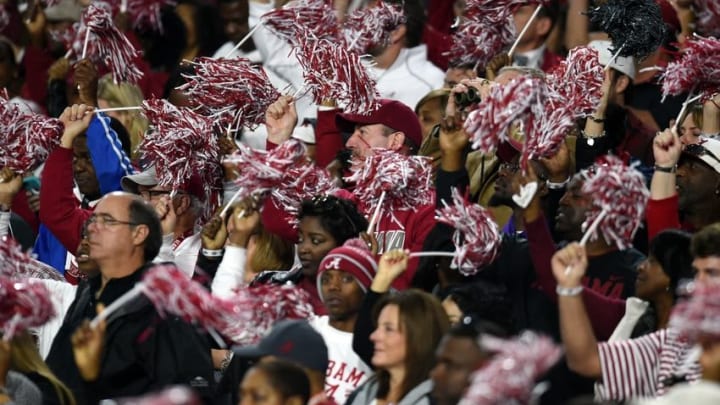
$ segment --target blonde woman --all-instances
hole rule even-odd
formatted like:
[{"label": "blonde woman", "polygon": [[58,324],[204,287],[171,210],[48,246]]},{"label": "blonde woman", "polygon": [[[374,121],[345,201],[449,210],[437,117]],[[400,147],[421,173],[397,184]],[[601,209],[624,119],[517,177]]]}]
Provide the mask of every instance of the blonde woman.
[{"label": "blonde woman", "polygon": [[[102,109],[107,108],[127,107],[140,106],[143,100],[143,94],[138,86],[127,83],[114,84],[110,75],[105,75],[99,80],[98,87],[98,107]],[[148,122],[139,111],[132,110],[130,111],[116,111],[106,112],[109,116],[117,119],[127,130],[130,136],[131,142],[131,150],[133,154],[132,159],[136,158],[135,153],[148,126]]]},{"label": "blonde woman", "polygon": [[13,337],[10,350],[10,368],[15,371],[22,374],[34,383],[41,391],[43,398],[43,404],[48,405],[75,405],[76,403],[73,393],[57,378],[41,358],[36,345],[33,339],[29,333],[26,332]]}]

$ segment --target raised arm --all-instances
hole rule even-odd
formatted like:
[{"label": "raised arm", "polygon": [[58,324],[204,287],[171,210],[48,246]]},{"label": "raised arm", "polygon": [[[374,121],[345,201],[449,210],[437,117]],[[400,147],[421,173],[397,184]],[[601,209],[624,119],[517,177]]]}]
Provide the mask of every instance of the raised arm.
[{"label": "raised arm", "polygon": [[356,321],[353,337],[353,349],[364,362],[372,367],[372,359],[374,351],[374,346],[370,339],[370,335],[373,331],[374,327],[373,316],[372,312],[376,303],[383,295],[389,291],[394,280],[404,273],[407,268],[409,258],[407,252],[400,250],[394,250],[384,254],[380,259],[378,265],[378,270],[369,289],[366,294],[363,304]]},{"label": "raised arm", "polygon": [[592,329],[591,324],[582,299],[583,288],[581,282],[588,265],[585,249],[578,243],[573,243],[556,252],[552,259],[552,269],[558,284],[557,288],[560,320],[560,328],[568,365],[574,371],[584,376],[597,379],[601,377],[601,365],[597,341]]},{"label": "raised arm", "polygon": [[678,136],[674,130],[667,129],[657,134],[653,143],[653,151],[656,164],[650,187],[650,199],[648,203],[646,214],[648,229],[648,237],[651,241],[661,230],[672,228],[681,228],[677,208],[676,174],[675,170],[681,154],[682,145]]},{"label": "raised arm", "polygon": [[79,245],[82,225],[89,216],[91,211],[80,209],[73,193],[73,170],[72,166],[73,156],[72,146],[74,139],[86,130],[93,116],[92,109],[84,105],[74,105],[65,109],[60,119],[66,127],[61,138],[61,145],[51,153],[46,162],[41,181],[41,206],[46,208],[40,210],[40,220],[57,238],[68,251],[75,251]]}]

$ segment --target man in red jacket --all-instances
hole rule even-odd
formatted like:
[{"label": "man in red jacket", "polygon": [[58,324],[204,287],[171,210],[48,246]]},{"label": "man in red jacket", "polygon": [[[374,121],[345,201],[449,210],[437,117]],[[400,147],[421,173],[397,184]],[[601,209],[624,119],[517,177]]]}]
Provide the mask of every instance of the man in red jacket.
[{"label": "man in red jacket", "polygon": [[[413,110],[397,100],[379,99],[380,108],[368,114],[342,114],[339,109],[319,109],[316,133],[316,163],[323,167],[330,163],[344,146],[352,152],[353,156],[362,158],[371,154],[373,148],[385,148],[404,155],[414,155],[422,141],[422,129],[418,119]],[[418,207],[414,210],[387,212],[380,216],[374,234],[378,242],[378,256],[387,251],[399,248],[420,251],[426,237],[435,224],[435,204]],[[282,97],[267,109],[266,120],[271,141],[281,142],[289,138],[297,120],[292,99],[288,97]],[[407,271],[393,283],[393,287],[400,289],[406,288],[410,285],[419,261],[414,257],[410,262]],[[351,134],[344,143],[342,133]],[[364,213],[369,216],[373,213]]]}]

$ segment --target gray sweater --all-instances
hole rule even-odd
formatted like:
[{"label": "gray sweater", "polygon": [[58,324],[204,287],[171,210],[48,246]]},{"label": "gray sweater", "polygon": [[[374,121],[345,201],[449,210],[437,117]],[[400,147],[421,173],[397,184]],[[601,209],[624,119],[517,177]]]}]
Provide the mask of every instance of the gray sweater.
[{"label": "gray sweater", "polygon": [[[430,395],[433,388],[432,380],[426,380],[414,388],[403,397],[396,405],[431,405],[433,402]],[[344,405],[365,405],[369,404],[375,400],[377,395],[378,385],[377,379],[373,377],[368,380],[354,391]]]},{"label": "gray sweater", "polygon": [[33,382],[23,375],[13,371],[9,371],[6,380],[6,385],[5,387],[11,400],[8,404],[12,405],[16,404],[21,405],[42,405],[43,401],[42,393]]}]

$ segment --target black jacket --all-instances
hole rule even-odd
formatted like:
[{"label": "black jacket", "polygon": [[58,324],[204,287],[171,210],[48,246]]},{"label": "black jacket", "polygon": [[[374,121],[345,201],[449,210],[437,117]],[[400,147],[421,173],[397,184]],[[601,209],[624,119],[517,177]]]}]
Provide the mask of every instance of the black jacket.
[{"label": "black jacket", "polygon": [[210,342],[198,333],[196,328],[176,317],[161,318],[151,303],[144,297],[139,297],[116,312],[108,319],[100,375],[96,381],[87,384],[81,377],[74,360],[71,342],[72,335],[84,319],[92,319],[96,314],[95,308],[98,301],[107,306],[134,286],[141,278],[148,266],[144,266],[130,276],[109,281],[97,299],[96,295],[101,284],[100,275],[80,285],[76,296],[53,343],[46,362],[55,374],[74,392],[79,404],[97,404],[100,399],[135,396],[158,390],[170,385],[180,384],[195,388],[197,393],[209,404],[213,396],[213,366],[210,354]]}]

